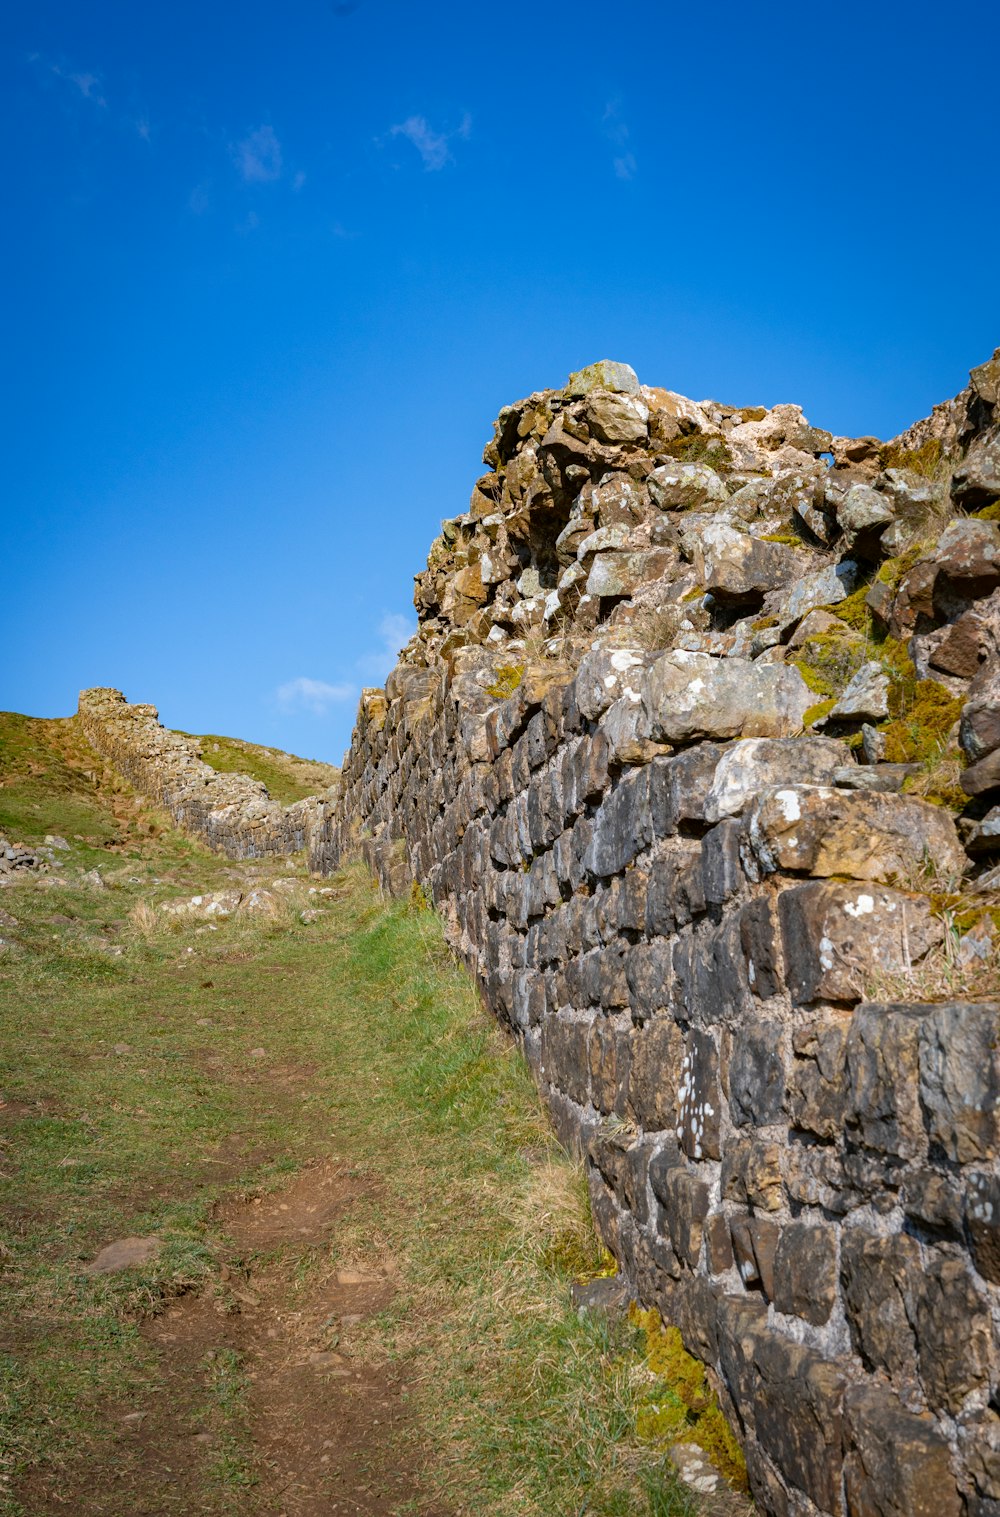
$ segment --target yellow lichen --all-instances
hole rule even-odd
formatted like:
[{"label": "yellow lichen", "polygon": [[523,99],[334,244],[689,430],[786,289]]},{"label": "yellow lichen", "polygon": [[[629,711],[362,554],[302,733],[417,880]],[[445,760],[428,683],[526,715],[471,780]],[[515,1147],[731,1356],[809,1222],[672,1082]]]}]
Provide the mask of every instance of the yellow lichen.
[{"label": "yellow lichen", "polygon": [[742,1452],[720,1409],[708,1383],[704,1367],[685,1350],[679,1329],[664,1326],[656,1310],[644,1311],[633,1305],[630,1309],[630,1320],[642,1332],[647,1366],[652,1379],[637,1413],[637,1431],[640,1437],[655,1442],[671,1443],[677,1441],[693,1442],[704,1451],[731,1485],[741,1490],[747,1490],[747,1472]]},{"label": "yellow lichen", "polygon": [[831,698],[816,703],[808,708],[803,715],[803,725],[808,728],[827,716],[836,704],[836,698]]},{"label": "yellow lichen", "polygon": [[498,700],[504,700],[514,693],[521,683],[524,671],[524,665],[504,665],[497,669],[493,683],[487,687],[487,694]]}]

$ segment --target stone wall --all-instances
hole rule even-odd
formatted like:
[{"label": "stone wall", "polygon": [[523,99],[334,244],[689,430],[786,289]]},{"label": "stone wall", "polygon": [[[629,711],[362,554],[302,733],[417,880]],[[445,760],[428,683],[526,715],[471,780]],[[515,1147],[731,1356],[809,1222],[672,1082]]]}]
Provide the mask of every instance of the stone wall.
[{"label": "stone wall", "polygon": [[97,688],[80,692],[79,716],[87,740],[144,796],[162,806],[178,824],[230,858],[239,859],[270,855],[287,856],[303,848],[311,831],[336,794],[336,788],[284,807],[270,799],[264,784],[245,775],[218,772],[201,760],[196,740],[161,727],[154,705],[128,703],[118,690]]},{"label": "stone wall", "polygon": [[835,438],[809,426],[795,406],[740,410],[641,387],[626,366],[602,364],[500,413],[469,512],[445,524],[415,591],[421,627],[382,691],[365,691],[337,802],[316,818],[309,840],[312,867],[328,872],[359,848],[392,888],[424,887],[492,1009],[517,1033],[565,1141],[586,1157],[598,1227],[645,1303],[657,1305],[710,1367],[745,1446],[754,1492],[767,1513],[993,1517],[1000,1513],[1000,1013],[997,942],[1000,925],[1000,439],[996,358],[957,399],[896,441]]}]

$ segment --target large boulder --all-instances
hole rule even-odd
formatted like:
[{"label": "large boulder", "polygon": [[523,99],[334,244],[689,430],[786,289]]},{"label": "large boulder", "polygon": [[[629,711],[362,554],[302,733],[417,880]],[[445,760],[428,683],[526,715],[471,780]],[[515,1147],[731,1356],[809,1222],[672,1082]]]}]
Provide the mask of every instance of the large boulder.
[{"label": "large boulder", "polygon": [[705,820],[713,824],[726,816],[738,816],[754,798],[769,787],[799,784],[831,784],[837,771],[844,767],[846,752],[841,742],[821,737],[804,736],[786,739],[749,738],[726,749],[718,763],[704,809]]},{"label": "large boulder", "polygon": [[792,737],[802,732],[804,715],[814,699],[796,668],[780,665],[762,665],[740,658],[716,659],[706,654],[674,650],[657,659],[647,673],[644,692],[653,740],[673,743],[706,737]]},{"label": "large boulder", "polygon": [[640,396],[640,385],[635,371],[627,364],[609,360],[600,360],[571,374],[564,392],[568,398],[578,398],[586,396],[596,390]]},{"label": "large boulder", "polygon": [[976,439],[952,479],[952,495],[957,504],[966,509],[974,509],[990,503],[1000,496],[1000,426],[995,426]]},{"label": "large boulder", "polygon": [[747,817],[745,835],[747,856],[765,873],[781,870],[828,878],[838,876],[889,883],[914,878],[929,861],[939,874],[961,877],[968,863],[949,812],[917,798],[876,791],[846,790],[804,785],[788,785],[764,791]]},{"label": "large boulder", "polygon": [[762,540],[745,532],[741,532],[721,521],[702,523],[681,538],[686,551],[690,551],[698,581],[720,604],[737,606],[758,601],[766,594],[788,584],[802,569],[801,559],[786,546]]}]

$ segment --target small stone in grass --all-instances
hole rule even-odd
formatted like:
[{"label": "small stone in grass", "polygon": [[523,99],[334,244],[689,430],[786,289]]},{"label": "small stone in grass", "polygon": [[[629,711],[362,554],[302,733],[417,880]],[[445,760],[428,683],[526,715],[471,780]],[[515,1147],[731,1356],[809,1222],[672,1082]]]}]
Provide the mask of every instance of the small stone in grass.
[{"label": "small stone in grass", "polygon": [[127,1268],[149,1262],[157,1256],[162,1245],[158,1236],[151,1235],[146,1237],[130,1237],[118,1240],[104,1247],[85,1268],[86,1273],[94,1275],[108,1274]]}]

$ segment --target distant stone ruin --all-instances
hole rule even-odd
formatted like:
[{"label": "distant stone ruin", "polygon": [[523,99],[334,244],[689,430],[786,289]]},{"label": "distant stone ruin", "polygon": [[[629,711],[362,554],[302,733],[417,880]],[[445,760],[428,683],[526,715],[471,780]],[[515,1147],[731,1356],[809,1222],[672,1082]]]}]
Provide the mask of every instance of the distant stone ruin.
[{"label": "distant stone ruin", "polygon": [[[500,412],[467,513],[445,523],[415,588],[420,627],[382,691],[365,691],[339,792],[268,818],[251,844],[305,841],[313,869],[329,872],[360,851],[390,889],[426,891],[491,1007],[517,1034],[562,1136],[586,1161],[598,1227],[643,1302],[658,1306],[712,1372],[746,1450],[754,1496],[775,1517],[1000,1517],[1000,444],[1000,349],[958,397],[893,441],[837,438],[808,424],[798,407],[736,408],[641,386],[628,366],[603,362]],[[218,791],[170,749],[165,780],[147,709],[128,707],[115,692],[85,692],[80,704],[90,738],[136,785],[225,851],[244,847],[243,816],[270,805],[259,792]]]},{"label": "distant stone ruin", "polygon": [[79,716],[86,739],[143,795],[164,808],[178,824],[233,860],[288,855],[301,850],[340,787],[336,785],[316,796],[283,807],[269,797],[265,784],[244,774],[218,772],[201,759],[197,739],[161,727],[155,705],[128,703],[120,690],[97,688],[80,692]]}]

